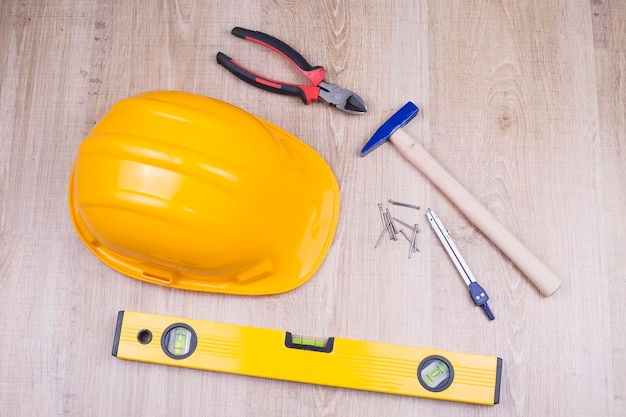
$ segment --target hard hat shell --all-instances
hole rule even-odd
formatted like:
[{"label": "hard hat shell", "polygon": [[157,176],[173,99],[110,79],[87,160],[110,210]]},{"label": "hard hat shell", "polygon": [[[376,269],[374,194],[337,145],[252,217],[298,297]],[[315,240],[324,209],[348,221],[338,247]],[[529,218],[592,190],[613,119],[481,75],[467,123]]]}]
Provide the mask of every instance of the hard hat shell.
[{"label": "hard hat shell", "polygon": [[70,212],[74,227],[85,245],[102,261],[119,272],[141,280],[182,289],[249,295],[273,294],[288,291],[306,282],[318,269],[330,248],[338,220],[339,206],[339,188],[332,171],[319,154],[297,138],[269,122],[225,102],[193,94],[173,91],[156,91],[140,94],[117,102],[93,128],[80,146],[71,174],[69,190]]}]

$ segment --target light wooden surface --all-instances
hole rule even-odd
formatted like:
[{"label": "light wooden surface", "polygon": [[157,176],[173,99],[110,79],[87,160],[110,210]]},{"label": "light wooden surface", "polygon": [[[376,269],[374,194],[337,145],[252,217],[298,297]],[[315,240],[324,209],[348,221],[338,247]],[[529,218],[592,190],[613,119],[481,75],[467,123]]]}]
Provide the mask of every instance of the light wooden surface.
[{"label": "light wooden surface", "polygon": [[[383,415],[626,416],[626,267],[623,260],[626,237],[626,3],[619,0],[483,1],[239,1],[5,1],[0,4],[0,359],[0,415],[150,416],[195,415],[245,416],[379,416]],[[279,125],[315,148],[329,163],[341,186],[341,214],[335,241],[321,269],[306,285],[282,295],[251,298],[179,291],[137,281],[110,270],[82,245],[71,226],[67,205],[68,178],[77,147],[96,121],[119,99],[154,88],[185,90],[225,100]],[[501,356],[505,362],[500,405],[486,407],[315,386],[123,361],[110,356],[116,313],[125,309],[325,335]],[[357,153],[376,128],[409,99],[422,109],[406,129],[564,281],[553,297],[545,298],[464,216],[389,144],[361,159]],[[271,33],[299,50],[312,63],[326,66],[329,81],[358,92],[370,108],[365,116],[349,116],[318,102],[307,107],[295,98],[275,95],[248,86],[217,65],[214,57],[219,50],[264,74],[302,80],[279,56],[229,34],[234,25]],[[423,215],[429,206],[438,212],[480,282],[488,289],[496,318],[492,323],[471,303],[464,285]],[[420,225],[419,253],[409,258],[406,244],[386,240],[373,249],[381,228],[377,204],[390,198],[419,204],[422,211],[394,208],[394,214]]]}]

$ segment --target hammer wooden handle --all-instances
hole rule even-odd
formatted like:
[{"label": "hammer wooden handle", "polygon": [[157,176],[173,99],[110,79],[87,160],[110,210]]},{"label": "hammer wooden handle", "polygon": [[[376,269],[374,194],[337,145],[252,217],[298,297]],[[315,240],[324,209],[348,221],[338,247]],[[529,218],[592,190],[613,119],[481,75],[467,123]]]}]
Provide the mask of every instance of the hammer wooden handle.
[{"label": "hammer wooden handle", "polygon": [[433,158],[429,152],[402,129],[399,129],[389,138],[401,153],[447,196],[468,219],[498,247],[530,280],[545,297],[552,295],[561,285],[561,281],[539,258],[529,251],[527,247],[502,225],[497,220],[493,214],[485,207]]}]

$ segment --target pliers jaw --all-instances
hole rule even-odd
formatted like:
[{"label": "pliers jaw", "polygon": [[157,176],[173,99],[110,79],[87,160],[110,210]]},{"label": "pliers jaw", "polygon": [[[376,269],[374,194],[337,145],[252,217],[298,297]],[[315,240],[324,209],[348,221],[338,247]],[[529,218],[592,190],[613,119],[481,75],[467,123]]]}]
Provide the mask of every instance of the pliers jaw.
[{"label": "pliers jaw", "polygon": [[318,85],[320,89],[319,98],[325,102],[338,109],[351,114],[362,114],[367,112],[367,107],[363,99],[355,93],[349,90],[340,87],[334,84],[323,81]]}]

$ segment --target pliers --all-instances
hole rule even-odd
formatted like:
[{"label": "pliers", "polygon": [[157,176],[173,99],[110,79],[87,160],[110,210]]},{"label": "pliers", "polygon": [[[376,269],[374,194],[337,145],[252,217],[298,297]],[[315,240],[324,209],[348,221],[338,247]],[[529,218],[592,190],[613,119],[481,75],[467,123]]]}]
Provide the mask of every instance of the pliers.
[{"label": "pliers", "polygon": [[311,66],[302,55],[280,40],[264,33],[236,27],[230,33],[240,38],[254,42],[267,47],[277,52],[290,61],[313,85],[306,85],[294,84],[278,81],[258,74],[246,68],[220,51],[217,55],[217,62],[242,80],[256,87],[275,93],[299,96],[306,105],[319,99],[345,112],[353,114],[363,114],[368,110],[362,98],[350,90],[344,89],[336,85],[325,81],[326,69],[321,66]]}]

